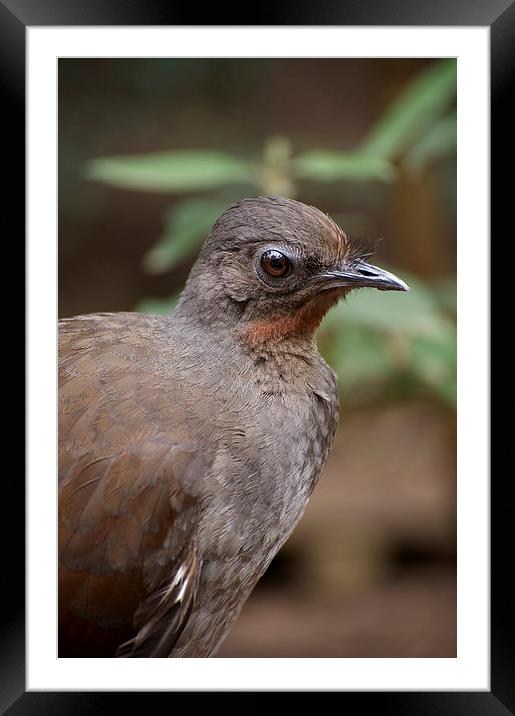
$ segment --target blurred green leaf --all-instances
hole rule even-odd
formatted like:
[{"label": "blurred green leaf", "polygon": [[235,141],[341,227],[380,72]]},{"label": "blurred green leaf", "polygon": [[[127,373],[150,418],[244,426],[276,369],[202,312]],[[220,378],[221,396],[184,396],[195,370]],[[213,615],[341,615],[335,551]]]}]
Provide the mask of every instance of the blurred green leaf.
[{"label": "blurred green leaf", "polygon": [[440,307],[446,312],[450,314],[455,318],[457,314],[457,287],[456,278],[441,280],[433,286],[433,294]]},{"label": "blurred green leaf", "polygon": [[372,156],[381,156],[392,160],[404,152],[408,146],[433,124],[450,102],[456,91],[456,59],[446,59],[430,67],[417,76],[378,121],[361,144],[359,151]]},{"label": "blurred green leaf", "polygon": [[151,298],[144,299],[137,304],[135,308],[136,311],[144,313],[162,315],[170,315],[175,308],[179,298],[178,294],[165,299]]},{"label": "blurred green leaf", "polygon": [[441,119],[432,126],[428,130],[407,152],[404,157],[401,164],[409,171],[420,173],[429,164],[443,157],[448,155],[456,149],[457,134],[456,117],[454,113]]},{"label": "blurred green leaf", "polygon": [[164,231],[158,242],[145,256],[144,263],[147,270],[151,273],[159,273],[167,270],[195,252],[206,238],[213,224],[227,206],[227,199],[208,198],[204,199],[199,198],[183,201],[177,204],[166,213],[164,221]]},{"label": "blurred green leaf", "polygon": [[455,330],[449,329],[433,339],[418,339],[413,341],[411,348],[410,365],[415,374],[442,398],[451,404],[455,406],[457,397],[456,369],[457,359],[457,348]]},{"label": "blurred green leaf", "polygon": [[442,300],[443,291],[451,296],[455,285],[451,282],[430,287],[401,271],[400,275],[410,283],[411,293],[382,292],[365,290],[352,292],[346,301],[340,303],[327,315],[322,324],[319,340],[321,350],[340,377],[340,389],[345,397],[359,395],[389,383],[409,393],[417,389],[430,392],[454,407],[456,400],[456,339],[454,322],[446,304]]},{"label": "blurred green leaf", "polygon": [[248,162],[221,151],[185,150],[181,151],[159,152],[149,154],[100,158],[89,161],[84,168],[87,177],[116,187],[157,192],[186,192],[210,189],[233,183],[255,183],[255,172]]},{"label": "blurred green leaf", "polygon": [[351,180],[358,181],[380,180],[389,182],[395,178],[395,169],[390,162],[379,156],[368,156],[359,153],[341,152],[326,150],[313,150],[299,155],[293,161],[294,174],[297,178],[318,181]]},{"label": "blurred green leaf", "polygon": [[439,309],[438,303],[430,290],[414,278],[401,271],[402,278],[406,279],[411,289],[410,293],[398,292],[383,292],[371,290],[361,290],[352,292],[347,299],[332,309],[324,320],[322,327],[346,326],[353,325],[388,333],[403,333],[413,336],[436,336],[448,322]]},{"label": "blurred green leaf", "polygon": [[367,384],[369,388],[371,383],[387,379],[395,371],[395,365],[392,355],[388,352],[387,345],[383,337],[369,330],[363,330],[358,327],[346,326],[343,330],[333,333],[330,341],[321,341],[321,348],[324,355],[339,376],[339,387],[342,392],[350,392],[361,384]]}]

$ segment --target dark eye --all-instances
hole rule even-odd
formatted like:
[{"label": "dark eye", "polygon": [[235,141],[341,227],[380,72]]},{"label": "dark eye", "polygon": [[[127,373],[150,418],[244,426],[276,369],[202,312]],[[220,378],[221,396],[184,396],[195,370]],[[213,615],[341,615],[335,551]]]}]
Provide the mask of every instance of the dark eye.
[{"label": "dark eye", "polygon": [[289,260],[281,253],[275,250],[267,250],[261,257],[261,265],[266,274],[272,277],[277,278],[283,277],[288,274],[291,265]]}]

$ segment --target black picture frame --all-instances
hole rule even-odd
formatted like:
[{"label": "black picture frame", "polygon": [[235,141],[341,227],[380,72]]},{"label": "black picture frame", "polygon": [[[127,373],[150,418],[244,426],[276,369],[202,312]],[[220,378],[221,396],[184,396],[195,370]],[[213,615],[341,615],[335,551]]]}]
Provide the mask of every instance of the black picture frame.
[{"label": "black picture frame", "polygon": [[[491,158],[492,178],[491,201],[491,232],[500,234],[501,225],[511,226],[503,212],[511,212],[513,201],[513,182],[504,180],[509,176],[513,116],[507,110],[515,72],[515,3],[511,0],[389,0],[365,0],[313,2],[288,0],[280,5],[267,3],[252,9],[246,17],[239,16],[236,8],[213,6],[202,9],[203,25],[286,25],[489,26],[491,34]],[[13,242],[20,246],[25,210],[25,39],[27,26],[128,25],[196,25],[200,8],[189,8],[165,1],[144,0],[0,0],[0,78],[5,167],[9,168],[9,206],[3,213],[14,218]],[[510,583],[508,549],[513,540],[508,498],[510,476],[491,481],[491,566],[491,691],[413,692],[339,692],[334,694],[343,707],[370,709],[384,715],[498,715],[515,714],[514,591]],[[24,487],[18,468],[9,478],[9,489],[4,492],[2,617],[0,644],[0,710],[16,716],[23,714],[98,714],[125,707],[120,698],[132,708],[155,708],[157,698],[176,708],[179,695],[191,699],[191,694],[163,693],[25,692],[25,613]],[[224,705],[223,694],[198,694],[199,699],[209,698],[209,707]],[[255,694],[244,708],[258,711],[266,694]]]}]

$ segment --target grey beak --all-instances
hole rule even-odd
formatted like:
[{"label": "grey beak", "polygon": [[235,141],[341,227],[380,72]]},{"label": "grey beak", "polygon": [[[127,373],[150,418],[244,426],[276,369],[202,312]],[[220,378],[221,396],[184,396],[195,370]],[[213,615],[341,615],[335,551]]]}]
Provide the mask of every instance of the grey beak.
[{"label": "grey beak", "polygon": [[355,261],[347,268],[340,270],[328,272],[323,277],[327,283],[324,285],[324,289],[340,287],[358,288],[359,287],[369,287],[381,290],[410,291],[409,286],[403,281],[392,273],[363,261]]}]

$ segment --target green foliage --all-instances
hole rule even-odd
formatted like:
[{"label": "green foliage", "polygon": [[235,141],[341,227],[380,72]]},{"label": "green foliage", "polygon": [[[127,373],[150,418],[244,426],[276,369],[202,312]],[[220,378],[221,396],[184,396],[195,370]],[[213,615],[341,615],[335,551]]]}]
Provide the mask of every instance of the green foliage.
[{"label": "green foliage", "polygon": [[230,154],[219,151],[191,150],[159,152],[144,155],[111,157],[92,160],[85,167],[86,177],[120,188],[157,192],[182,192],[201,191],[237,183],[255,183],[254,173],[250,164]]},{"label": "green foliage", "polygon": [[[207,195],[187,198],[176,202],[165,215],[162,234],[144,260],[145,269],[152,274],[166,271],[195,255],[218,215],[232,202],[248,194],[276,194],[292,197],[301,193],[310,202],[308,187],[314,183],[357,182],[395,182],[401,171],[420,175],[428,165],[454,152],[456,145],[456,116],[452,108],[456,87],[456,60],[450,59],[429,66],[412,81],[371,128],[359,146],[346,152],[319,147],[295,155],[290,138],[274,135],[266,140],[260,159],[239,156],[223,151],[199,150],[168,151],[136,156],[105,157],[90,161],[85,168],[86,176],[114,187],[141,191],[174,193],[211,192]],[[388,385],[396,386],[397,394],[410,395],[426,391],[454,406],[456,398],[456,282],[430,286],[403,273],[412,289],[409,294],[357,291],[330,312],[322,324],[320,335],[321,350],[342,378],[340,385],[345,400],[368,393],[379,394]],[[136,308],[144,312],[170,314],[177,300],[175,296],[170,299],[147,299]]]},{"label": "green foliage", "polygon": [[396,172],[394,166],[387,160],[380,156],[366,156],[357,152],[353,153],[338,152],[330,150],[314,150],[299,155],[293,162],[294,175],[299,179],[304,179],[321,182],[342,180],[359,181],[366,181],[377,180],[390,182],[394,180]]},{"label": "green foliage", "polygon": [[395,292],[383,292],[360,290],[352,292],[346,302],[339,305],[331,314],[332,320],[338,322],[342,313],[349,314],[345,321],[371,329],[387,331],[393,334],[398,331],[420,336],[436,336],[442,329],[443,323],[449,323],[441,313],[433,292],[420,281],[403,271],[403,277],[408,283],[411,289],[409,293]]},{"label": "green foliage", "polygon": [[437,121],[406,153],[401,162],[401,166],[412,173],[421,173],[428,164],[451,153],[456,147],[456,114],[453,113]]},{"label": "green foliage", "polygon": [[265,144],[261,163],[257,164],[227,152],[211,150],[183,150],[159,152],[133,156],[119,156],[94,159],[86,164],[85,171],[87,177],[120,188],[144,191],[181,193],[214,189],[235,185],[250,185],[266,193],[276,193],[278,183],[284,195],[293,195],[297,190],[297,183],[305,180],[322,182],[343,180],[358,181],[393,181],[396,173],[394,164],[408,151],[404,166],[418,170],[427,161],[453,150],[456,142],[455,128],[457,119],[453,113],[441,120],[442,114],[453,98],[456,90],[456,60],[445,60],[430,67],[419,75],[393,103],[371,129],[360,145],[353,151],[343,152],[327,149],[315,149],[293,156],[290,141],[285,137],[271,137]]},{"label": "green foliage", "polygon": [[145,258],[145,267],[151,273],[160,273],[181,262],[199,248],[217,218],[227,206],[227,200],[212,198],[196,198],[181,202],[167,211],[164,220],[164,230],[161,237]]},{"label": "green foliage", "polygon": [[393,159],[399,157],[407,148],[435,123],[456,94],[456,60],[446,60],[429,67],[414,80],[383,115],[371,130],[357,150],[367,155]]},{"label": "green foliage", "polygon": [[[456,403],[456,341],[455,322],[447,310],[448,304],[441,301],[441,288],[428,286],[403,272],[403,276],[411,287],[410,293],[367,291],[355,291],[328,314],[321,327],[319,341],[322,352],[342,379],[340,388],[345,399],[354,400],[365,393],[381,392],[385,384],[403,380],[412,386],[409,392],[430,392],[451,405]],[[457,289],[450,284],[445,287],[449,295]]]}]

